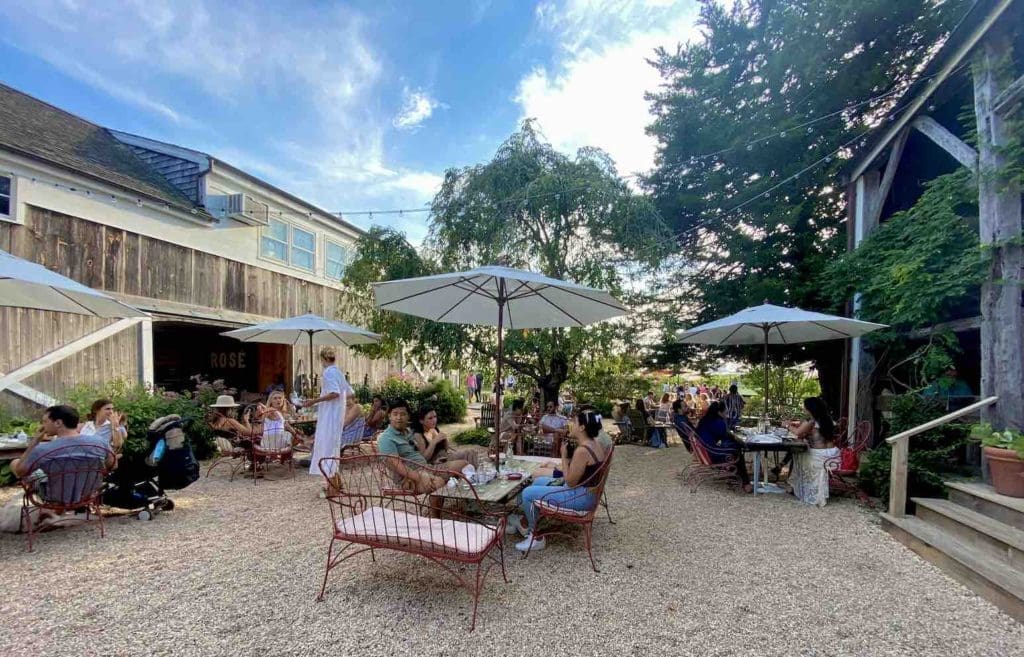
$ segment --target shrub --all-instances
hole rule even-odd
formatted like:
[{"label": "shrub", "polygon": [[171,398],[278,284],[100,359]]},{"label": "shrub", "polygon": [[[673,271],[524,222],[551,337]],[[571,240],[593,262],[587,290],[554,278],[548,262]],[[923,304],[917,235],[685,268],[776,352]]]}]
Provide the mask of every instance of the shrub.
[{"label": "shrub", "polygon": [[149,445],[146,434],[152,421],[159,417],[173,414],[181,416],[185,424],[185,430],[197,458],[202,459],[209,457],[214,451],[214,436],[205,421],[206,407],[221,394],[231,394],[235,392],[225,387],[222,380],[210,382],[194,377],[196,384],[195,390],[177,393],[121,381],[114,381],[102,386],[77,386],[66,393],[67,403],[75,407],[84,418],[94,400],[101,398],[111,399],[118,411],[124,415],[128,433],[123,449],[124,458],[131,460],[148,455]]},{"label": "shrub", "polygon": [[[961,423],[952,423],[912,437],[908,459],[907,498],[916,497],[945,497],[946,493],[943,481],[948,475],[963,473],[962,453],[970,432],[969,426]],[[941,416],[947,412],[942,404],[914,393],[893,397],[890,408],[894,416],[888,431],[895,434],[914,427]],[[862,488],[870,495],[885,499],[889,496],[891,448],[886,442],[866,454],[862,460],[859,471],[859,481]]]},{"label": "shrub", "polygon": [[468,407],[467,402],[463,396],[453,385],[450,381],[442,379],[428,384],[418,391],[416,395],[416,402],[419,407],[427,403],[437,411],[439,423],[454,423],[461,422],[465,417]]},{"label": "shrub", "polygon": [[356,399],[361,404],[371,404],[373,397],[373,390],[369,385],[359,384],[353,387]]},{"label": "shrub", "polygon": [[378,394],[387,402],[401,398],[413,404],[417,402],[417,386],[410,381],[396,376],[390,376],[374,389],[374,394]]},{"label": "shrub", "polygon": [[474,428],[457,433],[452,438],[455,443],[463,445],[476,445],[486,447],[490,446],[493,439],[489,431],[485,428]]}]

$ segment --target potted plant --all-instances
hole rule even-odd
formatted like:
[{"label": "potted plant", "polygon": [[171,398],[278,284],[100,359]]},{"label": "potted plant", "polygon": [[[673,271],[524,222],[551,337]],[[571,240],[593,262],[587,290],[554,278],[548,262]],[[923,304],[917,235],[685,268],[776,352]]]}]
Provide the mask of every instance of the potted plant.
[{"label": "potted plant", "polygon": [[997,493],[1009,496],[1024,498],[1024,433],[1012,430],[996,431],[987,423],[973,426],[971,436],[981,441],[985,458],[989,465],[993,487]]}]

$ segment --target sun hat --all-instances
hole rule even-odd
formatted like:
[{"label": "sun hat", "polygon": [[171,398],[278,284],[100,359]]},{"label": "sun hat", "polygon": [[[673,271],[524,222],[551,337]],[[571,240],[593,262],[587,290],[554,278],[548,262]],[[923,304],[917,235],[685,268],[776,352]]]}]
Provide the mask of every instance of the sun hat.
[{"label": "sun hat", "polygon": [[217,397],[216,403],[210,405],[211,408],[236,408],[240,405],[236,403],[232,395],[221,395]]}]

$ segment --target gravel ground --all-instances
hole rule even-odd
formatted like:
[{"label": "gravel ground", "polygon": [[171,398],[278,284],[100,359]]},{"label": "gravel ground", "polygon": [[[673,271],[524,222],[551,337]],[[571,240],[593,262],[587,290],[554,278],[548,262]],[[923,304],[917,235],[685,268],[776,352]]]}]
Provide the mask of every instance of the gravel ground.
[{"label": "gravel ground", "polygon": [[481,600],[477,631],[468,634],[471,599],[465,591],[443,588],[440,570],[413,556],[379,552],[376,565],[364,554],[333,572],[325,602],[315,603],[329,534],[328,512],[315,479],[300,472],[295,480],[228,482],[226,470],[173,495],[178,507],[149,523],[120,517],[109,522],[105,539],[88,525],[42,535],[33,554],[26,553],[23,536],[0,536],[6,581],[0,601],[0,644],[8,655],[474,655],[478,654],[631,655],[1024,655],[1024,628],[901,546],[880,529],[874,515],[848,500],[835,500],[822,510],[804,507],[783,496],[746,497],[709,484],[692,495],[676,475],[688,458],[681,447],[658,451],[624,445],[617,454],[608,489],[615,526],[602,517],[595,525],[595,547],[602,573],[593,573],[580,543],[552,538],[546,550],[521,561],[508,540],[509,585],[492,571]]}]

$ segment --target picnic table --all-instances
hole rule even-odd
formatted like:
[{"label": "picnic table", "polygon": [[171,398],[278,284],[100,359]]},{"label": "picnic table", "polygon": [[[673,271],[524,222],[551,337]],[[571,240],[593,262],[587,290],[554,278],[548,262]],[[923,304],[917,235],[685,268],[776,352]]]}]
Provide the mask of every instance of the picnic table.
[{"label": "picnic table", "polygon": [[433,493],[437,496],[446,499],[467,501],[479,499],[481,503],[495,505],[502,505],[507,503],[529,484],[535,472],[545,464],[559,465],[560,460],[546,457],[526,456],[516,456],[510,464],[506,463],[502,467],[510,467],[525,471],[524,477],[516,480],[497,478],[485,484],[474,484],[471,488],[443,486]]},{"label": "picnic table", "polygon": [[769,453],[775,454],[776,465],[778,461],[778,454],[782,452],[791,453],[804,451],[808,448],[805,442],[797,440],[786,430],[784,435],[780,430],[770,430],[766,433],[759,433],[755,430],[740,427],[731,434],[741,444],[744,451],[753,453],[754,458],[753,471],[751,477],[754,494],[777,493],[784,493],[785,489],[767,481],[767,468],[764,467],[763,456]]}]

